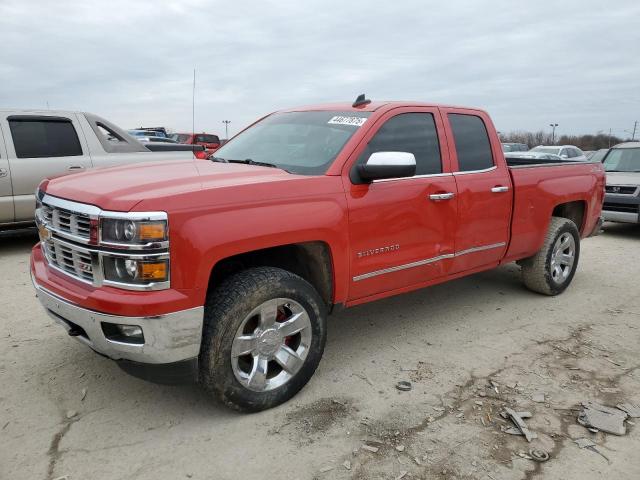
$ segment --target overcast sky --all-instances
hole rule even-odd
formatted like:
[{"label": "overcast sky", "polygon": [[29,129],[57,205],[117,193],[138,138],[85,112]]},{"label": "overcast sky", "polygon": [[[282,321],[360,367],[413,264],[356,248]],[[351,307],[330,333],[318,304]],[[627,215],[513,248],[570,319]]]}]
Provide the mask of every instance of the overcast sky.
[{"label": "overcast sky", "polygon": [[127,128],[164,125],[175,130],[191,130],[191,97],[193,68],[196,72],[195,130],[224,134],[222,119],[231,120],[231,134],[263,114],[281,108],[328,101],[352,101],[360,92],[375,100],[414,100],[482,107],[490,112],[499,131],[549,129],[549,122],[559,123],[558,133],[592,133],[601,130],[624,136],[640,115],[640,1],[572,1],[410,1],[298,0],[214,2],[197,0],[175,1],[112,0],[103,2],[88,0],[0,0],[0,108],[49,108],[91,111]]}]

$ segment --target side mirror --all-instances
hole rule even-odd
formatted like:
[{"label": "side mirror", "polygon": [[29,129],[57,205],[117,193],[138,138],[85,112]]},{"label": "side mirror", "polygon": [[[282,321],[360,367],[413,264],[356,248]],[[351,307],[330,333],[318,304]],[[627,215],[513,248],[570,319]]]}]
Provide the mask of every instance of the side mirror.
[{"label": "side mirror", "polygon": [[364,164],[358,165],[358,173],[361,179],[367,181],[371,181],[379,179],[385,179],[411,177],[415,175],[416,169],[416,163],[414,154],[406,152],[374,152]]}]

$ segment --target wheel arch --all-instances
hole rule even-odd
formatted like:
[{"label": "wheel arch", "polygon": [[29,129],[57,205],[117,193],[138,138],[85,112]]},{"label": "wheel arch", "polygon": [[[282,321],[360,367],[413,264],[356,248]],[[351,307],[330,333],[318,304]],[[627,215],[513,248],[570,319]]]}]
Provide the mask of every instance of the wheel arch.
[{"label": "wheel arch", "polygon": [[560,203],[554,207],[550,217],[562,217],[573,221],[581,235],[582,236],[584,232],[584,224],[587,217],[587,202],[583,200],[576,200],[568,202]]},{"label": "wheel arch", "polygon": [[266,266],[281,268],[297,275],[309,282],[316,290],[329,309],[335,302],[335,272],[332,252],[329,244],[323,241],[309,241],[269,247],[240,253],[218,260],[211,268],[207,290],[207,295],[211,292],[226,279],[235,273],[248,268]]}]

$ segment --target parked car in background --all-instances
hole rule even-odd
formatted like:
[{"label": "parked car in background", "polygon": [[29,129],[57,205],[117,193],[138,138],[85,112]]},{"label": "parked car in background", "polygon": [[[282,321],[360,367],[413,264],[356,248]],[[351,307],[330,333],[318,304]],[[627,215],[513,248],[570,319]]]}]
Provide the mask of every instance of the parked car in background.
[{"label": "parked car in background", "polygon": [[595,152],[596,151],[584,151],[584,150],[582,151],[585,156],[588,160],[592,157]]},{"label": "parked car in background", "polygon": [[163,127],[140,127],[136,130],[140,131],[147,132],[149,137],[150,136],[155,136],[167,138],[169,136],[167,133],[166,129]]},{"label": "parked car in background", "polygon": [[154,143],[163,143],[176,144],[180,143],[171,138],[166,137],[162,137],[153,136],[149,137],[136,137],[137,140],[143,143],[151,142]]},{"label": "parked car in background", "polygon": [[528,145],[520,143],[501,143],[503,152],[511,152],[528,151],[529,149]]},{"label": "parked car in background", "polygon": [[583,152],[577,147],[571,145],[553,146],[541,146],[543,145],[532,148],[531,151],[547,153],[557,155],[563,160],[580,161],[586,161],[587,159]]},{"label": "parked car in background", "polygon": [[188,133],[174,133],[169,137],[176,141],[183,144],[192,144],[204,146],[206,151],[212,152],[218,149],[221,145],[220,139],[217,135],[204,133],[198,133],[194,134]]},{"label": "parked car in background", "polygon": [[[237,410],[256,411],[273,407],[291,398],[309,381],[320,361],[327,336],[327,316],[330,312],[466,276],[517,260],[526,287],[545,295],[558,295],[570,285],[578,265],[581,239],[599,231],[605,178],[602,165],[567,162],[541,163],[536,158],[521,166],[511,166],[500,150],[500,141],[488,114],[478,109],[399,102],[369,102],[360,97],[356,102],[299,108],[268,115],[218,150],[216,161],[155,163],[151,169],[133,165],[103,169],[41,183],[38,193],[41,243],[33,248],[30,268],[37,295],[46,312],[77,340],[117,362],[130,373],[149,379],[162,374],[165,381],[196,380],[214,397]],[[85,223],[92,216],[98,219],[90,231],[75,239],[51,219],[68,210],[76,212],[72,221]],[[55,253],[63,247],[74,261],[67,263]]]},{"label": "parked car in background", "polygon": [[164,136],[161,132],[149,131],[150,130],[129,129],[131,130],[127,130],[127,133],[132,136],[136,138],[146,138],[150,137],[167,138],[165,134]]},{"label": "parked car in background", "polygon": [[509,162],[511,164],[527,164],[531,162],[519,162],[518,159],[524,159],[547,160],[551,162],[559,162],[563,160],[557,155],[543,152],[533,151],[528,151],[524,152],[518,151],[520,152],[504,152],[505,157]]},{"label": "parked car in background", "polygon": [[640,142],[627,142],[615,146],[608,151],[603,162],[607,177],[606,184],[606,192],[603,210],[605,220],[614,222],[635,223],[640,223]]},{"label": "parked car in background", "polygon": [[610,149],[600,149],[598,150],[593,152],[593,153],[588,159],[588,161],[595,163],[602,163],[602,162],[606,156]]},{"label": "parked car in background", "polygon": [[[10,229],[33,224],[35,204],[34,189],[43,179],[82,171],[89,168],[155,160],[194,159],[194,146],[166,145],[161,151],[153,152],[123,130],[104,119],[90,113],[46,110],[42,111],[0,110],[0,229]],[[74,232],[80,225],[67,225]]]}]

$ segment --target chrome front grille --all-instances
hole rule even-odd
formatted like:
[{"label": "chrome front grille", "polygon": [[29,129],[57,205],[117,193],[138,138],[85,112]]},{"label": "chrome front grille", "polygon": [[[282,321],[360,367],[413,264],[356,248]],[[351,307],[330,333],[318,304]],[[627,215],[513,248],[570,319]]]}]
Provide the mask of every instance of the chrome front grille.
[{"label": "chrome front grille", "polygon": [[49,265],[74,277],[87,282],[93,284],[94,280],[94,272],[93,268],[94,262],[91,252],[86,251],[75,246],[58,240],[54,238],[50,238],[41,242],[44,253]]},{"label": "chrome front grille", "polygon": [[44,221],[54,230],[65,233],[88,240],[90,237],[91,224],[89,215],[75,212],[62,208],[43,203],[41,211]]}]

